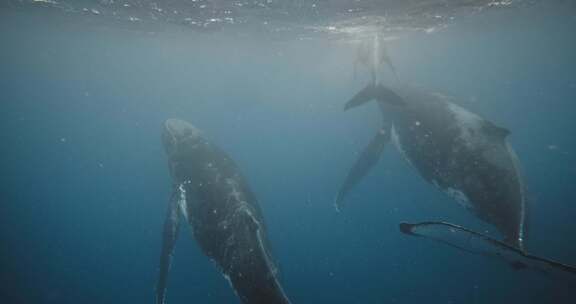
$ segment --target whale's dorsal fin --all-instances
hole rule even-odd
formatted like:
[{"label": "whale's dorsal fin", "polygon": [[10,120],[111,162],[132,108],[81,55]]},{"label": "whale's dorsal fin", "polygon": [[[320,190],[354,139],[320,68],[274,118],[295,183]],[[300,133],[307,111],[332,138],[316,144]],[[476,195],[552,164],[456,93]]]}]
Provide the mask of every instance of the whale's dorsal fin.
[{"label": "whale's dorsal fin", "polygon": [[497,126],[491,122],[487,121],[486,120],[484,126],[483,124],[483,129],[486,133],[495,137],[504,139],[505,138],[511,133],[508,129],[501,127]]},{"label": "whale's dorsal fin", "polygon": [[156,288],[156,304],[162,304],[166,303],[165,298],[166,294],[167,280],[173,253],[174,248],[178,234],[179,228],[179,208],[178,203],[181,198],[180,188],[175,186],[170,198],[168,209],[164,224],[162,247],[160,261],[160,268],[158,280]]},{"label": "whale's dorsal fin", "polygon": [[335,200],[335,207],[339,211],[341,203],[350,190],[374,167],[380,158],[385,145],[390,140],[390,129],[381,128],[375,135],[370,142],[359,155],[356,161],[348,173],[344,182],[340,188]]}]

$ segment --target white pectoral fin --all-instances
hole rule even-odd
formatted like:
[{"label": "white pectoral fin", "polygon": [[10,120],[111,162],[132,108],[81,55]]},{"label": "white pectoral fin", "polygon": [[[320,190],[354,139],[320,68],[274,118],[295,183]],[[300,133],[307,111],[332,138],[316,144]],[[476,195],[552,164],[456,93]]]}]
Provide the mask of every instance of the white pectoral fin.
[{"label": "white pectoral fin", "polygon": [[168,210],[164,224],[162,247],[160,262],[160,270],[156,290],[156,304],[165,304],[165,299],[167,280],[174,248],[178,234],[179,228],[179,212],[178,203],[180,199],[180,194],[177,188],[172,193],[170,200]]},{"label": "white pectoral fin", "polygon": [[189,222],[189,216],[188,211],[189,211],[186,204],[187,200],[186,190],[184,184],[180,184],[176,190],[175,191],[176,193],[174,194],[175,198],[174,199],[177,206],[177,207],[174,208],[178,209],[178,207],[185,218],[186,222]]}]

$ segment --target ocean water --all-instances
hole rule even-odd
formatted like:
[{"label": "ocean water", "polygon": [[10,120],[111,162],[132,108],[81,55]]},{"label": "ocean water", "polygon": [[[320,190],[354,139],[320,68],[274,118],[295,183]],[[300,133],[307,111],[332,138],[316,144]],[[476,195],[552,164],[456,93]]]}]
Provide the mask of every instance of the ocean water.
[{"label": "ocean water", "polygon": [[[163,224],[172,185],[160,136],[163,121],[174,116],[194,124],[236,161],[260,201],[282,284],[292,303],[575,303],[574,282],[553,280],[539,273],[514,269],[500,260],[470,254],[433,242],[400,234],[397,224],[404,221],[445,220],[498,235],[495,230],[422,179],[389,144],[378,164],[350,194],[340,213],[335,211],[333,200],[352,163],[381,123],[375,104],[344,112],[343,104],[370,80],[365,70],[353,71],[359,41],[380,32],[401,81],[453,96],[460,105],[511,131],[509,138],[519,157],[529,199],[526,244],[529,253],[576,265],[576,195],[574,183],[576,179],[576,7],[573,1],[157,1],[8,1],[0,3],[0,303],[154,303]],[[198,247],[188,226],[182,226],[168,282],[167,303],[240,303],[228,283]],[[395,81],[389,71],[384,73],[383,82]]]}]

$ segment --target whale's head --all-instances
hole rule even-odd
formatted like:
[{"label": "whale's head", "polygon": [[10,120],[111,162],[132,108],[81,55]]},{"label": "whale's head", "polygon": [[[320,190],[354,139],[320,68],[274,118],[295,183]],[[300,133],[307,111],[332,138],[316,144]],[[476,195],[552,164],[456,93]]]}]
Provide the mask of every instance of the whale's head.
[{"label": "whale's head", "polygon": [[200,130],[189,123],[183,120],[171,118],[164,122],[162,137],[164,148],[168,156],[171,158],[179,154],[179,152],[186,150],[186,148],[194,145],[200,141],[202,137]]}]

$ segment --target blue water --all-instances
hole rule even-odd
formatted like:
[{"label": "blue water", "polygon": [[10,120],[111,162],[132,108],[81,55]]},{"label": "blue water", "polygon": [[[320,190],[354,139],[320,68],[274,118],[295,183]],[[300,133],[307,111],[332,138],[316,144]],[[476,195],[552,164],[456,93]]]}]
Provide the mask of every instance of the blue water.
[{"label": "blue water", "polygon": [[[334,210],[333,198],[355,158],[380,124],[375,105],[343,113],[342,104],[365,84],[366,74],[353,78],[352,68],[356,48],[340,40],[321,36],[305,39],[200,32],[171,25],[150,30],[62,15],[43,8],[0,8],[0,287],[0,303],[153,303],[160,251],[161,234],[171,183],[160,139],[161,125],[166,118],[177,117],[191,122],[232,156],[248,179],[262,207],[283,286],[293,303],[574,303],[574,289],[563,282],[552,281],[536,273],[518,271],[497,260],[467,254],[439,244],[402,235],[396,226],[400,221],[447,220],[483,230],[495,231],[423,180],[389,145],[378,165],[350,195],[341,214]],[[462,17],[456,24],[434,33],[411,32],[388,44],[401,80],[455,96],[463,106],[512,131],[510,139],[520,158],[529,195],[526,246],[530,252],[576,265],[576,191],[576,103],[576,7],[569,1],[555,1]],[[239,303],[228,283],[198,248],[188,227],[183,227],[178,242],[168,284],[168,303]]]}]

